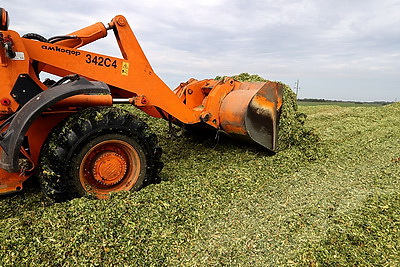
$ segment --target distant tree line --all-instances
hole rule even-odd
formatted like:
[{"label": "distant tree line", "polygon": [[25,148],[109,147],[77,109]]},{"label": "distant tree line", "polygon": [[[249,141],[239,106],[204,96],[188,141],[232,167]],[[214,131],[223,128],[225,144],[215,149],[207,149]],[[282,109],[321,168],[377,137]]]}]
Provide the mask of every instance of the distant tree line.
[{"label": "distant tree line", "polygon": [[302,98],[304,99],[299,99],[296,101],[301,102],[309,102],[328,103],[344,103],[363,104],[368,104],[381,105],[385,105],[393,103],[394,102],[384,101],[352,101],[334,100],[321,99],[307,98]]}]

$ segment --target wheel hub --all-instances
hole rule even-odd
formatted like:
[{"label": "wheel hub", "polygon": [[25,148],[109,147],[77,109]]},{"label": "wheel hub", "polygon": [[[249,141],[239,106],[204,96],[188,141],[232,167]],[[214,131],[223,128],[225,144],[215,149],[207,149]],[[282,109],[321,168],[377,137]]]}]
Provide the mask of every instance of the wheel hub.
[{"label": "wheel hub", "polygon": [[127,170],[127,166],[126,162],[123,157],[119,154],[115,152],[104,152],[99,154],[93,162],[92,169],[92,174],[96,181],[104,185],[114,185],[121,181],[125,175]]}]

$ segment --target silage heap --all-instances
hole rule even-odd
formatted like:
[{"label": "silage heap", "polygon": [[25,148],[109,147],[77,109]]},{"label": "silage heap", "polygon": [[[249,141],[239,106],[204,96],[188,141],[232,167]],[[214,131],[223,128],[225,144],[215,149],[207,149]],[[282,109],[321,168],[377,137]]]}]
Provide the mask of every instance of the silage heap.
[{"label": "silage heap", "polygon": [[[165,264],[172,266],[198,263],[203,264],[229,263],[231,256],[223,251],[230,251],[231,245],[213,241],[224,239],[224,235],[216,232],[214,237],[210,238],[208,225],[225,225],[225,208],[241,199],[246,199],[255,191],[259,191],[271,179],[276,182],[294,172],[304,158],[283,153],[271,157],[259,151],[227,143],[209,146],[196,142],[188,138],[175,138],[168,135],[168,125],[165,121],[151,118],[142,113],[137,114],[159,135],[160,144],[163,148],[165,167],[163,171],[161,184],[151,185],[138,192],[122,192],[105,201],[83,198],[56,204],[49,203],[34,184],[28,184],[22,194],[1,197],[0,216],[1,239],[0,246],[0,265],[28,265],[34,263],[40,265],[95,265],[132,264],[161,266]],[[300,147],[310,143],[309,139],[310,133],[303,125],[304,116],[298,113],[295,94],[287,86],[283,96],[285,103],[282,110],[279,136],[280,152],[296,147],[295,151],[301,151]],[[248,81],[265,81],[258,76],[252,76]],[[210,240],[208,247],[214,251],[204,250],[206,239]],[[233,245],[235,250],[241,245],[239,237],[239,243]],[[247,253],[239,249],[236,254]],[[243,81],[243,77],[235,77]],[[248,209],[239,205],[238,208]],[[253,238],[251,232],[248,237]],[[251,260],[244,258],[244,262]]]}]

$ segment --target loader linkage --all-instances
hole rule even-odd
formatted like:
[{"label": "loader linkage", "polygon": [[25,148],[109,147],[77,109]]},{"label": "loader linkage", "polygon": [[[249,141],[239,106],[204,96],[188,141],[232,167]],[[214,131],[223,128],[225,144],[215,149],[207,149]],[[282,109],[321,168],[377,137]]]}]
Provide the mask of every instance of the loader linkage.
[{"label": "loader linkage", "polygon": [[[273,82],[240,82],[228,77],[221,80],[208,79],[199,81],[191,79],[172,90],[156,75],[140,46],[125,17],[118,15],[106,25],[99,22],[70,34],[47,38],[35,33],[29,33],[22,36],[9,29],[8,12],[0,8],[0,78],[2,85],[0,92],[0,195],[21,190],[23,182],[36,172],[48,194],[62,200],[93,193],[98,198],[106,198],[109,192],[124,190],[138,190],[148,183],[157,181],[162,168],[161,151],[154,134],[148,134],[147,125],[132,115],[112,106],[117,103],[133,105],[151,116],[165,119],[179,126],[207,129],[224,133],[239,140],[246,140],[269,151],[275,151],[277,147],[277,137],[284,85]],[[113,32],[122,55],[120,58],[86,51],[82,47],[107,36],[109,31]],[[50,80],[41,81],[40,76],[43,72],[62,78],[58,83]],[[60,162],[56,166],[50,162]]]}]

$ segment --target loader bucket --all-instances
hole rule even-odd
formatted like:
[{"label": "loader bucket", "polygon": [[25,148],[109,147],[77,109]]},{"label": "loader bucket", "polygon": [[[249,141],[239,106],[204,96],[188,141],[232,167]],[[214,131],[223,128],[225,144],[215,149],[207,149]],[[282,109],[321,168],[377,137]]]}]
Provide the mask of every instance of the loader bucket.
[{"label": "loader bucket", "polygon": [[220,126],[223,131],[234,137],[254,142],[274,152],[277,147],[278,129],[280,114],[282,103],[283,89],[283,85],[275,82],[242,82],[238,88],[233,90],[222,100],[220,111]]}]

